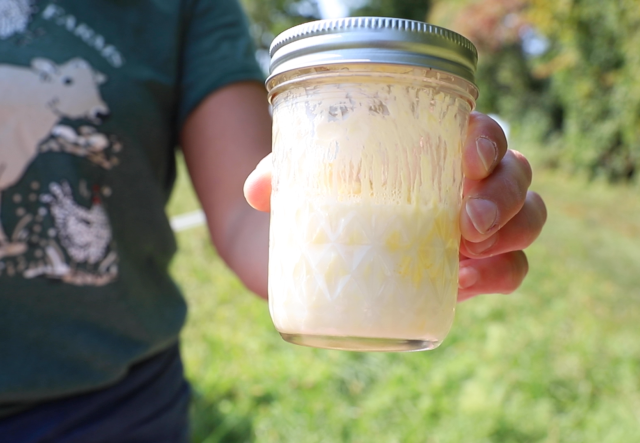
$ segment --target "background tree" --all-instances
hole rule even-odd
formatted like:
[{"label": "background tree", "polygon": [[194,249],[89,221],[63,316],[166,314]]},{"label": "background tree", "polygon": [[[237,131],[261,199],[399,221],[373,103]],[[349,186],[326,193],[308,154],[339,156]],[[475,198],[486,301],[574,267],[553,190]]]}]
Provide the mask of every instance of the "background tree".
[{"label": "background tree", "polygon": [[353,8],[350,15],[359,16],[370,16],[389,17],[402,18],[423,21],[427,18],[431,3],[430,0],[369,0],[359,7]]},{"label": "background tree", "polygon": [[[430,18],[434,22],[440,21],[467,36],[478,46],[481,55],[478,76],[481,93],[479,108],[487,112],[499,113],[514,125],[516,136],[536,144],[547,164],[587,173],[590,177],[605,176],[611,181],[629,181],[636,180],[640,166],[640,84],[636,79],[640,63],[640,56],[636,48],[640,43],[640,8],[635,0],[604,2],[597,0],[558,1],[554,0],[465,0],[449,2],[439,0]],[[541,51],[530,50],[534,40],[545,42]]]},{"label": "background tree", "polygon": [[257,49],[257,58],[266,74],[269,63],[269,47],[276,35],[293,26],[314,20],[321,19],[317,0],[240,0],[251,22],[251,30]]},{"label": "background tree", "polygon": [[588,170],[592,176],[604,174],[611,180],[631,180],[637,177],[640,166],[640,83],[637,79],[640,68],[640,6],[636,0],[620,0],[612,2],[603,2],[596,0],[575,0],[571,2],[558,2],[546,0],[532,0],[527,15],[534,25],[549,38],[552,43],[548,52],[534,69],[537,74],[550,79],[552,93],[562,106],[563,114],[562,138],[566,153],[564,157],[577,167]]}]

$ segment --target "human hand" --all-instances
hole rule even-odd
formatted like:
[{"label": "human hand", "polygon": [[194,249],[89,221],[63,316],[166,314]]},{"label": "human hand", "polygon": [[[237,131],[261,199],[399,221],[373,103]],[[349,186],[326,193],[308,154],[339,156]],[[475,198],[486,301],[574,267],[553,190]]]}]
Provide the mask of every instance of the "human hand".
[{"label": "human hand", "polygon": [[[461,301],[479,294],[488,293],[511,293],[520,285],[528,271],[528,263],[523,250],[537,238],[546,220],[546,207],[538,194],[528,190],[531,183],[532,172],[529,163],[522,154],[508,149],[505,135],[499,125],[488,116],[475,112],[471,114],[467,136],[463,149],[463,168],[465,176],[463,187],[463,204],[460,216],[461,241],[458,301]],[[256,209],[265,212],[270,210],[271,178],[271,159],[269,155],[261,161],[245,182],[244,191],[248,203]]]},{"label": "human hand", "polygon": [[539,236],[547,217],[545,204],[538,194],[528,190],[532,177],[531,167],[525,157],[519,152],[507,149],[507,140],[500,126],[491,117],[475,112],[471,114],[467,136],[463,150],[463,168],[465,176],[463,187],[463,204],[460,216],[461,240],[458,301],[485,293],[510,293],[519,287],[528,271],[528,264],[524,250]]}]

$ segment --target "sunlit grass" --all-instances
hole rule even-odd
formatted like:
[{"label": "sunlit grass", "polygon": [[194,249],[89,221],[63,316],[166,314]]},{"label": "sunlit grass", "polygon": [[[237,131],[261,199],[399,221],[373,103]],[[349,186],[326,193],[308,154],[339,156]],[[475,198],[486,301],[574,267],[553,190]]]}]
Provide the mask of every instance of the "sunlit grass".
[{"label": "sunlit grass", "polygon": [[[193,422],[194,442],[441,442],[563,442],[640,442],[640,204],[636,190],[593,184],[538,171],[533,188],[543,194],[549,208],[549,221],[539,241],[529,249],[530,273],[522,288],[512,295],[488,295],[460,304],[452,333],[437,351],[406,354],[364,354],[309,349],[290,345],[281,340],[271,324],[266,303],[249,294],[217,257],[210,246],[204,226],[178,234],[180,249],[171,269],[190,303],[189,321],[182,338],[187,371],[195,392]],[[169,211],[174,214],[198,208],[182,171]]]}]

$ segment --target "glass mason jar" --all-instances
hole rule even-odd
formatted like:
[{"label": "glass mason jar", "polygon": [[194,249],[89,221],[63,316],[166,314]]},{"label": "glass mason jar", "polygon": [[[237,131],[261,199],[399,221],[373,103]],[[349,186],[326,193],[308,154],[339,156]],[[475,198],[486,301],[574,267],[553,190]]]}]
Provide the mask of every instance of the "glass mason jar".
[{"label": "glass mason jar", "polygon": [[271,74],[266,84],[273,109],[273,167],[269,270],[269,306],[274,325],[286,341],[306,346],[362,351],[406,351],[432,349],[441,344],[453,322],[458,287],[459,221],[462,193],[462,146],[477,93],[473,78],[478,54],[471,43],[456,33],[420,22],[380,18],[350,18],[315,22],[293,28],[280,35],[271,46]]}]

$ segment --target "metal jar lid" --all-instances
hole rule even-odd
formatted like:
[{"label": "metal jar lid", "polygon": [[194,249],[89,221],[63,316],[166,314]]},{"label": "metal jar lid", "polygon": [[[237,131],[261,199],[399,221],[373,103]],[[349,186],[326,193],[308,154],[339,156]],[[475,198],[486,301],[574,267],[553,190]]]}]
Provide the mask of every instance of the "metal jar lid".
[{"label": "metal jar lid", "polygon": [[474,83],[477,60],[477,50],[469,40],[450,30],[418,21],[393,18],[365,17],[353,17],[348,18],[314,21],[294,27],[280,34],[273,42],[270,49],[271,62],[270,67],[270,78],[287,71],[314,66],[342,63],[378,63],[411,65],[438,69],[455,75]]}]

